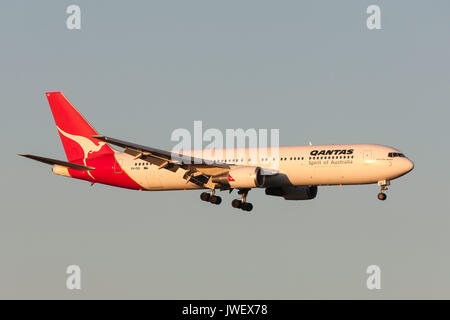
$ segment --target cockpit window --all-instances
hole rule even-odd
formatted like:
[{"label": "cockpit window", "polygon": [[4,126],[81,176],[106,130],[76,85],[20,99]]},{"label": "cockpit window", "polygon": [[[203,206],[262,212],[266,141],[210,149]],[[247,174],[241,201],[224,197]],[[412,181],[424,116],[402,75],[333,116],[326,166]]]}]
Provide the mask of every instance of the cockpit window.
[{"label": "cockpit window", "polygon": [[388,157],[392,157],[390,158],[397,157],[404,157],[406,156],[402,153],[390,152],[388,155]]}]

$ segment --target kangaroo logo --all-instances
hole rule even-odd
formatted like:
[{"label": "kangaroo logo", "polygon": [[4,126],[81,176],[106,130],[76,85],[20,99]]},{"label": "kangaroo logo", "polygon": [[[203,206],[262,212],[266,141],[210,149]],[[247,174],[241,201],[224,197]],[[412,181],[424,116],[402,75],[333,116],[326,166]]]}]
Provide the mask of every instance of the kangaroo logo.
[{"label": "kangaroo logo", "polygon": [[[85,166],[87,166],[86,161],[87,157],[91,154],[99,151],[106,143],[102,141],[98,142],[98,146],[91,140],[85,137],[77,135],[73,135],[66,132],[61,129],[57,126],[58,131],[67,138],[77,143],[82,149],[84,153],[83,162]],[[87,171],[87,172],[93,179],[95,178],[91,175],[90,171]]]}]

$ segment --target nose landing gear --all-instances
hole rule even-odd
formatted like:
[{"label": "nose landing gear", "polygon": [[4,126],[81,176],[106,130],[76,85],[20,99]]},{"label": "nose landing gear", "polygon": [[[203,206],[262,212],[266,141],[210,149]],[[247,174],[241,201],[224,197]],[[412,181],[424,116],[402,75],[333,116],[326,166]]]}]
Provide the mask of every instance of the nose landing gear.
[{"label": "nose landing gear", "polygon": [[250,189],[240,189],[237,193],[241,195],[241,200],[237,199],[234,199],[231,204],[232,204],[232,207],[235,208],[241,209],[245,211],[250,211],[253,209],[253,205],[245,200],[248,194],[249,190]]},{"label": "nose landing gear", "polygon": [[383,191],[389,190],[388,189],[389,184],[390,186],[390,181],[388,180],[381,180],[383,181],[379,181],[378,184],[381,188],[381,190],[379,194],[378,195],[378,199],[383,201],[386,200],[387,196]]}]

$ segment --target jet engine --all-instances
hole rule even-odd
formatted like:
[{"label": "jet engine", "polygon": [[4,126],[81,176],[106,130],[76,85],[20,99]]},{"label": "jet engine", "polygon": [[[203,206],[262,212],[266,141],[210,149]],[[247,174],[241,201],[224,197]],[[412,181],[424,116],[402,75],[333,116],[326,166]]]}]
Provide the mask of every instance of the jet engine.
[{"label": "jet engine", "polygon": [[261,167],[249,167],[239,166],[234,168],[232,167],[228,173],[222,175],[216,176],[212,178],[212,182],[216,183],[227,184],[232,188],[248,188],[263,187],[265,183],[265,176],[261,172]]},{"label": "jet engine", "polygon": [[265,192],[267,196],[268,195],[277,196],[282,196],[286,200],[308,200],[313,199],[316,197],[318,189],[317,186],[285,186],[287,187],[266,188]]}]

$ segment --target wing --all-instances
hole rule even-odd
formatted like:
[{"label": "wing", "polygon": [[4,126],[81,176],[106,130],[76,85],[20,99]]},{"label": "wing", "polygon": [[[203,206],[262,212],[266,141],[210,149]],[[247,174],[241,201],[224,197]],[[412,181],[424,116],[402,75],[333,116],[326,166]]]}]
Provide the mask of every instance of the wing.
[{"label": "wing", "polygon": [[124,152],[133,156],[137,159],[141,159],[158,166],[161,169],[169,170],[175,172],[179,169],[187,170],[183,178],[189,182],[195,183],[200,186],[205,186],[209,181],[212,176],[222,175],[228,173],[230,169],[233,165],[231,165],[203,159],[159,149],[140,145],[109,137],[100,135],[94,135],[92,137],[110,144],[118,146],[125,149]]}]

